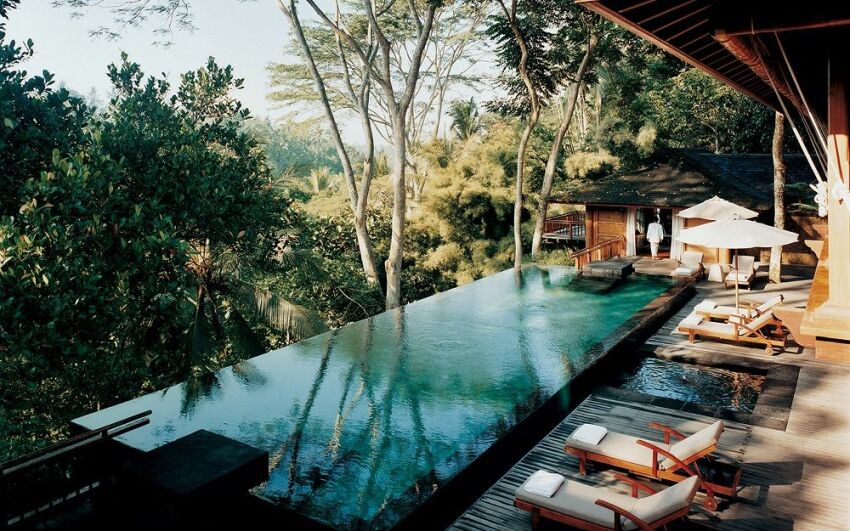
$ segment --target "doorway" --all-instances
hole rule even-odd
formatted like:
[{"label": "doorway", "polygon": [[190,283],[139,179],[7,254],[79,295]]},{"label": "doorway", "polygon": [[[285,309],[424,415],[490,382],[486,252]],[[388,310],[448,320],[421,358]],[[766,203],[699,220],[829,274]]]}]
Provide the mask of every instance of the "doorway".
[{"label": "doorway", "polygon": [[638,207],[636,213],[635,233],[636,254],[639,256],[651,256],[650,246],[646,238],[646,230],[649,224],[656,220],[656,216],[660,218],[660,222],[664,231],[664,238],[659,247],[658,258],[669,258],[670,256],[672,238],[673,212],[672,208]]}]

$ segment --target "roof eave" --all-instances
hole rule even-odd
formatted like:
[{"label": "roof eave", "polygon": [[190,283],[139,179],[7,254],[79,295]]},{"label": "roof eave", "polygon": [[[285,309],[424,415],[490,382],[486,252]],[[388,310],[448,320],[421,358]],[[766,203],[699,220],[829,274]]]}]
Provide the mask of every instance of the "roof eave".
[{"label": "roof eave", "polygon": [[727,84],[757,101],[777,111],[782,110],[776,101],[769,101],[712,68],[708,66],[664,40],[659,38],[652,33],[596,0],[576,0],[577,3],[639,36],[698,69]]}]

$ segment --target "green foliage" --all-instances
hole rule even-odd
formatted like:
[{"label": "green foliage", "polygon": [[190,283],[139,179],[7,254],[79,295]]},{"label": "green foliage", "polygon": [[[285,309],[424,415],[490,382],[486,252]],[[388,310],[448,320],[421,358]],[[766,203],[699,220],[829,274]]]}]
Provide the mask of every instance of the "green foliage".
[{"label": "green foliage", "polygon": [[275,176],[283,176],[308,177],[313,170],[324,167],[331,173],[341,173],[342,169],[337,153],[328,135],[315,121],[297,122],[286,120],[273,124],[267,120],[255,120],[245,123],[245,129],[264,149],[266,160]]},{"label": "green foliage", "polygon": [[[84,142],[84,127],[91,111],[79,99],[71,96],[65,88],[55,89],[53,75],[46,71],[33,77],[18,67],[34,54],[32,40],[27,40],[22,46],[13,41],[6,41],[5,24],[0,24],[0,169],[0,215],[15,215],[21,201],[19,193],[23,185],[28,179],[37,174],[50,163],[54,149],[65,155]],[[0,0],[0,20],[19,3]]]},{"label": "green foliage", "polygon": [[[517,5],[516,22],[529,50],[527,70],[538,95],[544,102],[556,94],[560,85],[569,81],[584,53],[584,48],[590,29],[603,24],[597,16],[570,0],[520,0]],[[505,14],[498,8],[489,21],[486,34],[495,43],[497,58],[505,73],[498,80],[508,93],[506,97],[488,102],[488,109],[504,114],[524,115],[530,108],[526,88],[517,73],[521,55],[521,49]]]},{"label": "green foliage", "polygon": [[662,129],[669,144],[674,147],[702,147],[718,153],[727,152],[770,152],[774,115],[773,111],[745,96],[736,90],[693,68],[689,68],[650,91],[645,96],[655,122]]},{"label": "green foliage", "polygon": [[[184,76],[174,93],[163,79],[145,78],[139,66],[126,59],[107,69],[116,93],[107,111],[76,132],[81,140],[67,157],[58,149],[12,193],[20,200],[14,217],[5,215],[0,223],[0,358],[0,396],[4,418],[5,456],[62,434],[69,418],[264,351],[269,345],[257,323],[273,313],[292,338],[316,332],[306,310],[271,293],[251,287],[251,279],[286,272],[298,251],[287,230],[293,219],[286,199],[275,192],[261,146],[239,129],[248,112],[229,94],[241,84],[229,69],[213,62]],[[30,107],[41,117],[42,107]]]},{"label": "green foliage", "polygon": [[450,105],[449,116],[452,120],[452,131],[458,139],[464,141],[476,134],[481,130],[481,124],[477,105],[473,97],[466,101],[455,101]]},{"label": "green foliage", "polygon": [[571,177],[579,179],[593,179],[609,175],[620,168],[620,159],[605,150],[600,150],[595,152],[578,152],[568,157],[565,161],[565,172]]}]

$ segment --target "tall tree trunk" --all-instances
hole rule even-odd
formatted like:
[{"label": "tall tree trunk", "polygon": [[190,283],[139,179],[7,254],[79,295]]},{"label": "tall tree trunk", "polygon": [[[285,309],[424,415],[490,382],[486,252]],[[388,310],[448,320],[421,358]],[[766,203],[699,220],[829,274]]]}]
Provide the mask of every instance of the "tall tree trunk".
[{"label": "tall tree trunk", "polygon": [[552,143],[546,166],[538,205],[531,253],[534,259],[540,254],[544,224],[547,213],[549,199],[557,166],[558,159],[564,139],[571,123],[579,96],[583,89],[584,80],[594,49],[598,42],[597,34],[591,34],[585,54],[576,73],[576,84],[575,89],[570,98],[561,121],[560,126]]},{"label": "tall tree trunk", "polygon": [[515,244],[514,267],[518,272],[521,268],[523,252],[521,222],[523,203],[523,186],[526,154],[529,141],[540,115],[540,100],[527,68],[530,54],[527,43],[518,24],[517,15],[517,0],[512,0],[510,9],[503,0],[499,0],[499,4],[504,13],[521,52],[520,59],[517,70],[527,90],[530,108],[529,118],[519,143],[517,151],[515,195],[513,222],[513,228]]},{"label": "tall tree trunk", "polygon": [[377,283],[377,271],[367,223],[368,208],[367,210],[368,199],[371,183],[374,173],[374,138],[368,112],[368,100],[369,96],[367,87],[360,99],[360,110],[362,126],[365,139],[365,147],[364,164],[359,193],[354,209],[354,221],[361,260],[369,283]]},{"label": "tall tree trunk", "polygon": [[[786,166],[784,160],[783,153],[784,115],[776,111],[775,118],[775,123],[772,142],[772,152],[774,171],[774,224],[776,228],[785,229],[785,206],[784,202]],[[781,270],[782,246],[771,248],[769,271],[769,280],[774,283],[781,283]]]},{"label": "tall tree trunk", "polygon": [[440,136],[440,127],[442,122],[442,118],[443,108],[446,90],[446,83],[443,83],[440,88],[437,95],[437,108],[434,128],[432,136],[433,139],[438,139]]},{"label": "tall tree trunk", "polygon": [[341,138],[340,132],[331,107],[323,79],[317,67],[311,50],[307,41],[296,9],[295,0],[290,0],[288,7],[282,0],[278,2],[280,10],[288,20],[304,53],[306,62],[314,81],[334,145],[341,163],[349,194],[350,205],[355,217],[356,234],[362,265],[367,282],[371,284],[376,284],[378,280],[377,270],[372,251],[371,241],[364,223],[359,228],[357,220],[358,210],[365,214],[365,207],[368,190],[366,190],[366,197],[362,198],[363,208],[359,209],[360,198],[356,187],[353,168],[346,148]]},{"label": "tall tree trunk", "polygon": [[407,192],[405,180],[406,162],[405,112],[396,112],[393,121],[392,140],[393,144],[392,167],[393,200],[390,251],[385,266],[387,280],[386,299],[386,309],[392,309],[398,307],[401,302],[401,276],[406,209],[406,198]]}]

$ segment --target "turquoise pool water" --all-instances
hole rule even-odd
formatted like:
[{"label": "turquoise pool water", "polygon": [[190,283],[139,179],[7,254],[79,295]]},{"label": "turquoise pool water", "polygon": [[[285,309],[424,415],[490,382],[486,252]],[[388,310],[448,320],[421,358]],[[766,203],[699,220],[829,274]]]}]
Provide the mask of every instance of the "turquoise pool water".
[{"label": "turquoise pool water", "polygon": [[271,479],[255,493],[336,528],[368,527],[381,529],[392,526],[593,362],[598,354],[590,348],[670,286],[668,280],[635,276],[605,295],[569,289],[574,269],[530,267],[520,275],[507,271],[223,369],[204,381],[188,382],[79,418],[74,422],[85,427],[96,427],[146,409],[153,410],[151,424],[119,437],[126,444],[146,451],[203,428],[269,451]]}]

